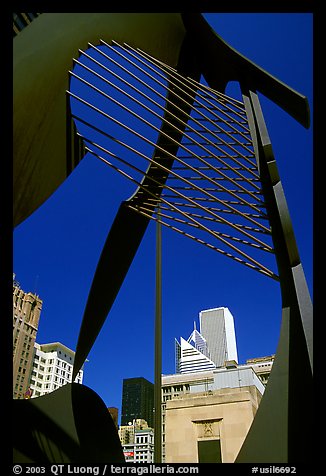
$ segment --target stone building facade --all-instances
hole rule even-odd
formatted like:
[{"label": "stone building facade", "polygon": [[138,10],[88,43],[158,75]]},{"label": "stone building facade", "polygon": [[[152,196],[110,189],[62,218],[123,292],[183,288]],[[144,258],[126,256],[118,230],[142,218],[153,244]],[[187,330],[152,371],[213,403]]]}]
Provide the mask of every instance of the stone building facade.
[{"label": "stone building facade", "polygon": [[33,359],[34,346],[37,333],[40,316],[42,308],[42,300],[36,295],[30,292],[26,293],[20,287],[18,283],[14,281],[13,286],[13,398],[23,398],[27,395],[29,388],[29,380]]},{"label": "stone building facade", "polygon": [[183,394],[166,402],[165,423],[165,463],[203,463],[208,462],[233,463],[237,456],[254,418],[262,396],[255,385],[235,388],[226,388],[204,392]]}]

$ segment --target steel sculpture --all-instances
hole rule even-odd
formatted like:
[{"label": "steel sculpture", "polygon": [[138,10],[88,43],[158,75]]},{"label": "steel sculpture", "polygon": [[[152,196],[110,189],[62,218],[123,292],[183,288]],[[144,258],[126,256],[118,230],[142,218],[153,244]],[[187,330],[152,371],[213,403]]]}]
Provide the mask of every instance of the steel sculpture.
[{"label": "steel sculpture", "polygon": [[[83,364],[105,321],[149,223],[153,219],[266,276],[280,281],[282,300],[282,326],[276,358],[267,388],[251,428],[236,462],[296,462],[310,460],[311,449],[301,434],[301,409],[309,404],[312,379],[312,307],[271,145],[256,92],[261,92],[289,113],[305,127],[309,127],[309,108],[306,98],[267,73],[228,45],[212,30],[199,13],[175,14],[42,14],[15,38],[14,72],[15,132],[20,138],[22,127],[28,128],[28,140],[16,143],[14,158],[15,225],[23,220],[39,206],[77,165],[87,151],[130,180],[137,186],[135,193],[121,204],[102,251],[90,290],[77,345],[74,369],[74,377]],[[74,92],[68,84],[77,81],[100,96],[107,109]],[[108,130],[74,111],[77,103],[105,119],[110,125]],[[225,87],[230,80],[239,81],[243,96],[243,103],[225,95]],[[28,415],[34,411],[38,402],[14,402],[25,407]],[[43,142],[35,141],[35,130],[44,120]],[[36,110],[33,100],[37,90],[45,109]],[[139,143],[135,148],[125,137],[125,133],[136,137]],[[46,64],[55,78],[48,89]],[[55,39],[51,36],[57,23],[61,25],[60,34]],[[132,129],[121,117],[125,114],[134,120]],[[37,458],[31,448],[29,455],[17,454],[16,458]],[[42,38],[43,42],[33,55],[27,53]],[[269,256],[276,257],[277,271],[271,269]],[[151,145],[151,155],[143,152],[142,143]],[[50,144],[50,152],[44,165],[40,161]],[[60,397],[58,393],[46,396],[48,402]],[[128,79],[116,72],[115,67],[126,72]],[[30,109],[20,107],[25,100],[30,101]],[[202,73],[209,86],[199,82]],[[75,67],[67,75],[73,57]],[[51,453],[45,451],[47,460],[53,461]],[[68,406],[72,400],[67,389]],[[111,434],[113,448],[116,435]],[[29,175],[31,164],[35,174]],[[71,427],[77,424],[70,418]],[[49,181],[47,169],[52,175]]]}]

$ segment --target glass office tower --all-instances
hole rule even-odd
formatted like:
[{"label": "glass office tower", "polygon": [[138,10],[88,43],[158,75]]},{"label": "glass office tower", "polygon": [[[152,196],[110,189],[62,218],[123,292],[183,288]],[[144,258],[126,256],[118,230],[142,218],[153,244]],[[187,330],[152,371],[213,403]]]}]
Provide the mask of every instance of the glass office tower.
[{"label": "glass office tower", "polygon": [[121,425],[127,425],[137,419],[144,419],[148,424],[148,426],[153,428],[154,422],[154,415],[153,411],[154,407],[154,384],[142,377],[138,377],[134,378],[123,379],[122,409],[121,412]]}]

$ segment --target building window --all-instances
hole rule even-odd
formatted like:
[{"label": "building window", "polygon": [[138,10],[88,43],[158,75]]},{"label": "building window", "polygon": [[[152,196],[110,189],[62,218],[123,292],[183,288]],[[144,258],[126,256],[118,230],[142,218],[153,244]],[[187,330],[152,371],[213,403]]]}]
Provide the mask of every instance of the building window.
[{"label": "building window", "polygon": [[183,386],[181,385],[177,385],[179,386],[174,386],[173,388],[175,392],[179,392],[183,390]]}]

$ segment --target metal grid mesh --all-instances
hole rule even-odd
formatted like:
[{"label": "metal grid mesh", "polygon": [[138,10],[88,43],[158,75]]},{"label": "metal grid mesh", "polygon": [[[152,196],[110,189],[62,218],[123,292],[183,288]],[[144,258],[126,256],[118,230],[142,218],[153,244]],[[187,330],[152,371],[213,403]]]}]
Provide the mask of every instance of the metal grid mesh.
[{"label": "metal grid mesh", "polygon": [[[276,280],[278,276],[270,268],[275,260],[269,258],[273,252],[270,229],[264,203],[254,151],[244,104],[191,79],[182,77],[178,72],[140,50],[114,42],[110,45],[102,41],[100,47],[89,44],[90,48],[85,52],[80,50],[81,57],[74,61],[75,67],[71,73],[71,87],[67,92],[72,99],[72,115],[86,150],[137,185],[136,193],[127,201],[129,207],[148,218],[159,220],[162,224]],[[186,126],[177,155],[172,155],[164,145],[164,141],[156,142],[160,133],[167,144],[174,140],[166,131],[181,129]],[[186,104],[196,94],[191,114],[185,117],[183,109],[174,103],[173,98]],[[167,101],[173,102],[174,110],[165,116]],[[161,130],[162,121],[166,122],[165,132]],[[167,91],[172,92],[172,99],[167,99]],[[162,175],[168,180],[159,180]]]}]

